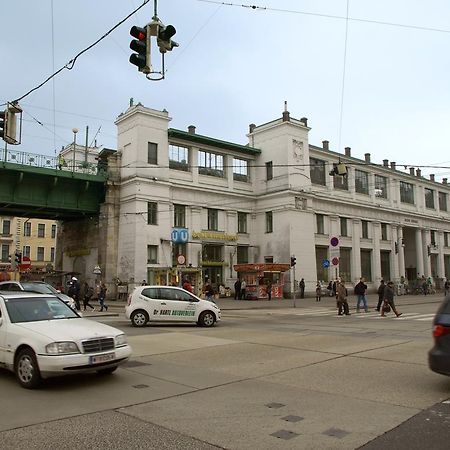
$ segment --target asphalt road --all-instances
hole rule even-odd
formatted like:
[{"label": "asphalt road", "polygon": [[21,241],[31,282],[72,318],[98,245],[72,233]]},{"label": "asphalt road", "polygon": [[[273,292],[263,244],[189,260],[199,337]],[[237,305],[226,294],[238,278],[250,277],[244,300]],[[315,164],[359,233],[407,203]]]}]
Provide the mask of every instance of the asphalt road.
[{"label": "asphalt road", "polygon": [[305,298],[295,309],[287,303],[258,304],[228,300],[223,305],[222,323],[206,330],[193,325],[153,324],[141,329],[132,327],[122,314],[122,305],[113,305],[109,315],[93,314],[92,320],[99,320],[122,329],[128,334],[134,353],[132,360],[111,376],[86,375],[48,380],[40,390],[32,391],[24,390],[17,385],[12,374],[0,370],[0,395],[3,412],[0,416],[0,449],[84,449],[88,447],[124,449],[282,449],[424,449],[447,449],[450,438],[450,379],[433,373],[428,369],[426,355],[432,345],[431,321],[440,299],[436,296],[425,299],[398,299],[397,303],[404,316],[381,318],[373,311],[337,318],[333,299],[325,299],[320,304]]}]

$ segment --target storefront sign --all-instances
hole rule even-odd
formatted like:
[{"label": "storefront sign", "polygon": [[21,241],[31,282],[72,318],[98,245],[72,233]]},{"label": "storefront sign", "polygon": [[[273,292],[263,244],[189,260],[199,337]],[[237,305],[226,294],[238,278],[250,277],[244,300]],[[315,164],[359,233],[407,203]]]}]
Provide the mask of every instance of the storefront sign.
[{"label": "storefront sign", "polygon": [[195,239],[213,239],[229,241],[237,241],[239,237],[235,234],[228,234],[219,232],[209,231],[205,231],[195,232],[195,230],[192,234],[192,238]]}]

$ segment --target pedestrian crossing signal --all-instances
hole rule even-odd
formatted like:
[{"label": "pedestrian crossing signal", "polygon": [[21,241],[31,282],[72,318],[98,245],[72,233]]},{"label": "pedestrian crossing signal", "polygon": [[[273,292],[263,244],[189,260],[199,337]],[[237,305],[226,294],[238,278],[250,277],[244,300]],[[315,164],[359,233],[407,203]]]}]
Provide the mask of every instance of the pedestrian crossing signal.
[{"label": "pedestrian crossing signal", "polygon": [[291,255],[290,262],[290,266],[293,267],[296,265],[296,257],[292,256]]}]

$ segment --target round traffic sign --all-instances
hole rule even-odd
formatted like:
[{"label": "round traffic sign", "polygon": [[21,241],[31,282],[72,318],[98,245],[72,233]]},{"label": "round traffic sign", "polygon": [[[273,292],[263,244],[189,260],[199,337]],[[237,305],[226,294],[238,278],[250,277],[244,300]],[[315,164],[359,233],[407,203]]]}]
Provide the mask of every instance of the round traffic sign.
[{"label": "round traffic sign", "polygon": [[330,240],[330,242],[331,246],[335,247],[339,245],[339,239],[336,237],[332,237]]},{"label": "round traffic sign", "polygon": [[332,258],[332,262],[331,260],[333,266],[337,266],[339,263],[339,258],[337,257]]},{"label": "round traffic sign", "polygon": [[324,268],[328,268],[330,265],[330,261],[327,259],[326,259],[322,261],[322,265]]},{"label": "round traffic sign", "polygon": [[185,264],[186,261],[185,256],[180,254],[179,256],[178,254],[177,261],[180,266],[181,265]]}]

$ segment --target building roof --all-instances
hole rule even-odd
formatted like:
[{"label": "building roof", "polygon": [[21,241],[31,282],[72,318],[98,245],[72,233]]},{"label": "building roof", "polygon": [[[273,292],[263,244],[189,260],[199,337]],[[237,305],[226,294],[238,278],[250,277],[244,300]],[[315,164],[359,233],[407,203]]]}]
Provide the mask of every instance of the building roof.
[{"label": "building roof", "polygon": [[202,145],[207,145],[227,150],[231,150],[246,153],[246,154],[259,155],[261,152],[261,150],[247,145],[242,145],[209,137],[195,133],[191,133],[171,128],[169,128],[168,133],[169,138],[176,138],[182,140],[188,141],[195,144]]}]

